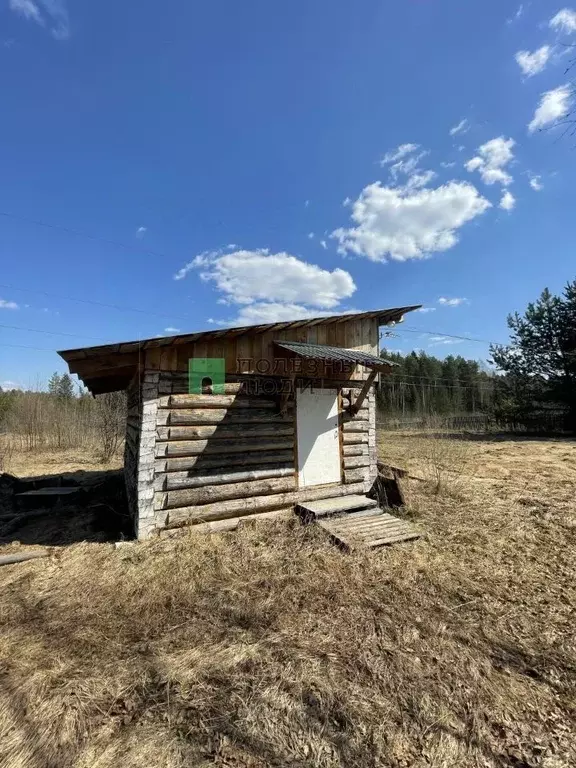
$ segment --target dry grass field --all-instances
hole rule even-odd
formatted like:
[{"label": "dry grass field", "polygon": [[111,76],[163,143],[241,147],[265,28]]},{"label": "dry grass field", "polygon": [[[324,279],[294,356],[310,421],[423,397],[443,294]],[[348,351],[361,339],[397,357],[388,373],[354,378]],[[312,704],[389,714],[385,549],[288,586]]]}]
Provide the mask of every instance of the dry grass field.
[{"label": "dry grass field", "polygon": [[[424,534],[420,540],[377,551],[346,554],[331,546],[320,530],[291,523],[248,524],[235,533],[206,536],[189,533],[180,538],[114,548],[111,544],[79,544],[61,548],[51,559],[0,567],[0,766],[8,768],[70,768],[222,766],[481,768],[570,768],[576,764],[576,501],[576,442],[567,440],[483,440],[420,435],[380,434],[380,457],[408,468],[418,479],[407,480],[408,514]],[[28,459],[28,474],[39,472]]]}]

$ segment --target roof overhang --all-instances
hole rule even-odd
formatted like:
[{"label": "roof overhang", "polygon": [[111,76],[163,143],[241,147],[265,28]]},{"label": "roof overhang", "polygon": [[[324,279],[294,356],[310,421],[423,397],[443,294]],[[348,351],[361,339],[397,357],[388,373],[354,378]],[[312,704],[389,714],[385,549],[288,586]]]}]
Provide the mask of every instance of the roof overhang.
[{"label": "roof overhang", "polygon": [[393,325],[402,321],[405,314],[418,308],[422,305],[410,305],[410,306],[325,316],[258,325],[224,328],[199,332],[113,343],[104,345],[64,350],[57,353],[68,363],[71,374],[75,372],[93,394],[98,394],[125,389],[144,360],[143,352],[147,350],[192,344],[200,341],[207,342],[263,333],[279,333],[299,329],[304,329],[317,325],[335,325],[355,320],[376,319],[379,325]]}]

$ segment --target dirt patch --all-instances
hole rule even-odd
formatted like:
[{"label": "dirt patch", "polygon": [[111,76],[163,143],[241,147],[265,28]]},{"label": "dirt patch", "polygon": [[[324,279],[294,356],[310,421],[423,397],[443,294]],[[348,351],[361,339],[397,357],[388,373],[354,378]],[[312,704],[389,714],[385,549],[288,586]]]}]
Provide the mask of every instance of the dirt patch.
[{"label": "dirt patch", "polygon": [[[424,479],[405,481],[409,515],[425,534],[420,541],[373,552],[357,551],[346,556],[330,545],[317,527],[267,523],[245,525],[237,533],[208,536],[194,534],[116,549],[106,544],[83,544],[62,548],[60,557],[0,568],[0,765],[72,768],[155,765],[177,768],[190,765],[433,768],[473,767],[568,768],[576,764],[576,645],[574,637],[576,515],[570,457],[576,448],[571,442],[473,443],[469,454],[459,445],[439,447],[418,456],[419,438],[380,435],[380,455],[395,464],[407,465]],[[498,475],[504,464],[511,468],[508,477]],[[459,477],[456,486],[444,479],[451,474]]]}]

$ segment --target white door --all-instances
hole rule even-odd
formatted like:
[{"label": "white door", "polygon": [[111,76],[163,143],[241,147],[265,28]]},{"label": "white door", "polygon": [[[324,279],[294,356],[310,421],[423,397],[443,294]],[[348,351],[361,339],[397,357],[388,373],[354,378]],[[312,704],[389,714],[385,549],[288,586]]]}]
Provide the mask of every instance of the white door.
[{"label": "white door", "polygon": [[312,391],[306,389],[296,391],[297,437],[299,487],[305,487],[340,482],[341,476],[340,451],[338,425],[338,399],[336,390],[319,389]]}]

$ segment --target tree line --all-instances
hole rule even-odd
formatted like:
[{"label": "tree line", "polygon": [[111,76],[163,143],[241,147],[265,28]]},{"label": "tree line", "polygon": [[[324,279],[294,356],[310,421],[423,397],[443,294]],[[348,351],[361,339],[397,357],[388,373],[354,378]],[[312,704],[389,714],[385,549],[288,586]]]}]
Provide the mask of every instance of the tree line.
[{"label": "tree line", "polygon": [[406,355],[384,349],[380,355],[394,364],[392,374],[382,377],[377,394],[380,415],[388,419],[400,419],[417,416],[453,416],[490,413],[494,399],[494,374],[487,370],[480,362],[453,355],[440,359],[423,351],[413,352]]},{"label": "tree line", "polygon": [[[545,289],[536,301],[529,303],[524,314],[514,313],[506,319],[510,330],[510,344],[490,346],[490,368],[477,361],[451,355],[441,359],[422,351],[403,354],[383,349],[381,355],[395,364],[390,376],[382,377],[377,394],[380,418],[387,420],[435,416],[463,417],[467,415],[484,415],[504,429],[539,431],[576,431],[576,279],[557,296]],[[93,398],[68,375],[54,373],[50,379],[47,392],[0,391],[0,435],[6,445],[7,435],[22,448],[97,446],[105,461],[118,449],[123,439],[125,416],[125,393],[112,393]]]},{"label": "tree line", "polygon": [[412,352],[406,355],[385,350],[381,354],[395,364],[391,375],[382,378],[377,392],[381,418],[392,419],[433,416],[463,416],[469,414],[484,414],[501,428],[511,430],[576,432],[576,280],[568,283],[560,295],[554,295],[546,288],[535,302],[530,302],[523,314],[515,313],[506,318],[510,333],[510,344],[490,346],[490,369],[476,361],[450,355],[443,360],[423,352]]},{"label": "tree line", "polygon": [[14,450],[30,451],[84,449],[96,454],[103,462],[108,462],[120,449],[124,436],[126,413],[126,400],[124,392],[116,392],[92,397],[87,390],[77,385],[69,374],[54,373],[49,379],[47,391],[0,390],[0,464]]},{"label": "tree line", "polygon": [[536,302],[529,303],[524,314],[514,313],[506,319],[510,330],[510,345],[492,345],[490,349],[492,361],[502,375],[498,377],[494,406],[496,417],[509,423],[531,429],[558,428],[574,433],[576,429],[576,280],[568,283],[560,295],[553,295],[546,287]]}]

